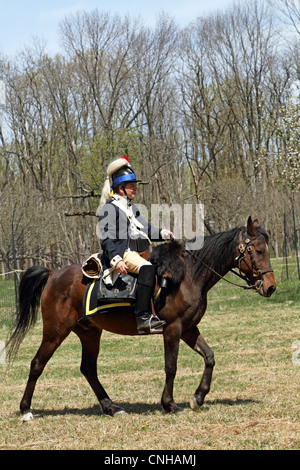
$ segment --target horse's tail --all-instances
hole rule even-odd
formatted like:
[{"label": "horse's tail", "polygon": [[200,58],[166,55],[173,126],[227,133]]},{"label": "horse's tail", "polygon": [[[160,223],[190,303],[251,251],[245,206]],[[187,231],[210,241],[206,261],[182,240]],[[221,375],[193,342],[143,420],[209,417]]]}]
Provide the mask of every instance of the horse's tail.
[{"label": "horse's tail", "polygon": [[51,272],[51,270],[47,268],[39,266],[34,266],[27,269],[21,280],[19,288],[19,300],[15,324],[6,346],[6,352],[10,362],[13,361],[18,351],[20,345],[29,329],[35,324],[37,317],[41,294]]}]

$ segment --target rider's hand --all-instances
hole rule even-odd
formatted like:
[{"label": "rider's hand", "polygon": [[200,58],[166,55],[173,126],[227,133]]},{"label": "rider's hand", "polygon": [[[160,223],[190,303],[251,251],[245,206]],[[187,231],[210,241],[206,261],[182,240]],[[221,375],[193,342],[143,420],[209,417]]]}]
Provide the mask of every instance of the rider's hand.
[{"label": "rider's hand", "polygon": [[123,260],[122,260],[118,262],[115,267],[120,274],[125,274],[129,271],[127,271],[127,267]]},{"label": "rider's hand", "polygon": [[169,239],[174,240],[175,238],[173,232],[169,231],[171,230],[166,229],[162,229],[161,231],[161,235],[164,240],[168,240]]}]

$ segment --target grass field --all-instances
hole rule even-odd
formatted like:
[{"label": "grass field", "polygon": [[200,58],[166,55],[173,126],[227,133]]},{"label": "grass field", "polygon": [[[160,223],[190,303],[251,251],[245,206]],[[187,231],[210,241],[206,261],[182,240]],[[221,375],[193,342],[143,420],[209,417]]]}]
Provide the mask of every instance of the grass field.
[{"label": "grass field", "polygon": [[[280,262],[273,262],[276,268],[278,287],[271,299],[265,299],[252,292],[247,292],[220,281],[211,292],[207,311],[200,325],[200,330],[215,354],[216,363],[211,390],[200,412],[196,413],[189,409],[189,401],[199,383],[203,368],[202,358],[181,343],[175,387],[175,401],[186,409],[181,415],[168,415],[161,410],[160,401],[164,380],[163,342],[161,336],[128,338],[104,332],[98,366],[100,379],[112,399],[126,410],[126,416],[112,418],[102,416],[95,396],[79,370],[81,350],[79,342],[74,334],[70,335],[54,355],[37,384],[32,405],[35,420],[29,423],[21,423],[18,409],[28,375],[29,365],[41,341],[41,321],[31,330],[21,346],[17,359],[9,370],[0,363],[0,427],[0,449],[43,450],[77,449],[134,450],[144,449],[159,450],[242,449],[300,449],[299,407],[300,349],[299,313],[300,305],[300,281],[280,282]],[[0,341],[5,339],[7,330],[3,327],[0,331]]]}]

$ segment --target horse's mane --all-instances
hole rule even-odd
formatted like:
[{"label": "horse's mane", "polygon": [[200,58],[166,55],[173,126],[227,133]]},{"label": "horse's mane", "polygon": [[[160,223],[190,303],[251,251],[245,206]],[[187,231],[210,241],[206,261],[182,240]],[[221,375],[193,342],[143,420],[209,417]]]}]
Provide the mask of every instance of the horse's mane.
[{"label": "horse's mane", "polygon": [[204,237],[204,244],[201,249],[190,252],[185,250],[185,245],[175,241],[167,242],[154,247],[149,259],[151,263],[158,266],[157,274],[163,275],[171,279],[174,284],[182,283],[187,269],[193,280],[196,280],[203,270],[207,269],[202,261],[207,265],[212,267],[218,272],[225,257],[233,257],[233,247],[240,229],[236,228],[227,232],[220,233]]},{"label": "horse's mane", "polygon": [[[203,247],[199,250],[193,251],[187,259],[187,267],[194,281],[200,276],[203,271],[207,269],[207,265],[212,268],[217,272],[220,273],[224,264],[224,260],[228,260],[232,263],[235,253],[235,247],[237,243],[237,237],[241,231],[247,231],[246,227],[242,226],[242,227],[235,228],[228,231],[222,232],[204,237],[204,242]],[[265,230],[259,226],[257,228],[258,234],[263,236],[268,243],[268,236]]]},{"label": "horse's mane", "polygon": [[188,270],[191,275],[193,280],[196,280],[207,267],[208,266],[212,268],[217,272],[220,273],[224,264],[224,259],[228,259],[232,260],[237,237],[240,232],[241,228],[236,228],[228,231],[206,236],[204,238],[204,243],[202,248],[191,252],[187,259],[187,264]]},{"label": "horse's mane", "polygon": [[168,277],[175,284],[179,284],[183,281],[185,274],[185,267],[183,255],[184,253],[184,246],[178,242],[172,240],[172,241],[161,244],[154,247],[152,251],[149,259],[152,264],[157,265],[157,271],[158,275]]},{"label": "horse's mane", "polygon": [[[207,266],[213,268],[216,272],[220,273],[224,265],[224,260],[228,260],[231,264],[235,255],[235,249],[237,242],[237,237],[242,230],[246,232],[247,228],[242,226],[231,230],[211,235],[205,236],[203,247],[199,250],[189,251],[185,249],[185,245],[175,241],[168,242],[155,246],[150,256],[150,262],[158,266],[158,275],[163,275],[171,279],[174,284],[180,284],[183,280],[187,269],[190,274],[193,281],[196,281],[203,272],[207,270]],[[258,234],[263,236],[268,244],[268,236],[265,230],[258,226],[257,228]]]}]

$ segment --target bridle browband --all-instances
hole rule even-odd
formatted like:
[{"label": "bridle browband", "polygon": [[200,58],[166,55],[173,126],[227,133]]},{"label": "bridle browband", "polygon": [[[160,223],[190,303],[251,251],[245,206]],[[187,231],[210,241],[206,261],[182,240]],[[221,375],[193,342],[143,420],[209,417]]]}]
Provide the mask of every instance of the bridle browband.
[{"label": "bridle browband", "polygon": [[[254,241],[258,239],[264,239],[264,235],[259,235],[253,238],[250,237],[246,230],[245,233],[245,242],[239,244],[239,255],[235,259],[237,266],[239,270],[239,273],[232,269],[230,271],[237,276],[244,280],[247,284],[247,286],[242,286],[226,279],[225,277],[221,275],[208,265],[195,254],[190,250],[185,250],[190,254],[198,259],[204,266],[210,270],[220,278],[229,283],[237,287],[244,289],[254,289],[259,291],[263,283],[263,276],[267,273],[273,272],[272,268],[268,269],[262,270],[258,267],[253,255],[252,247],[250,244]],[[253,285],[250,279],[246,275],[241,272],[241,268],[240,266],[242,261],[244,261],[254,277],[260,278]],[[249,253],[250,259],[253,267],[251,267],[246,257],[246,251]]]}]

